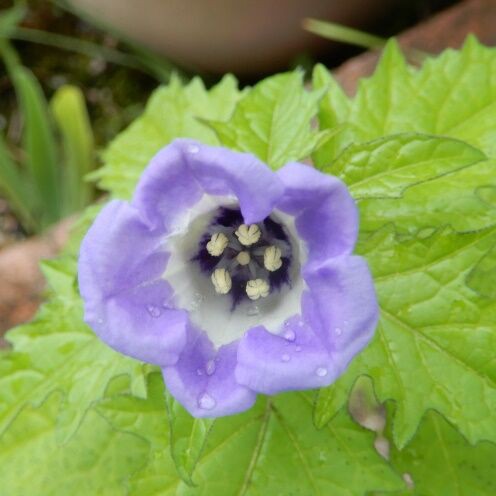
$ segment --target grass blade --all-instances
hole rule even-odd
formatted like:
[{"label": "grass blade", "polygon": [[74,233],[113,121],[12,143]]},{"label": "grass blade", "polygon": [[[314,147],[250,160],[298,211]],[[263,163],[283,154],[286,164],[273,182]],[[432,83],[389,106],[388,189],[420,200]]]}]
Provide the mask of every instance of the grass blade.
[{"label": "grass blade", "polygon": [[38,227],[32,213],[32,194],[28,184],[27,184],[18,167],[11,158],[9,151],[2,135],[0,133],[0,189],[9,203],[10,206],[16,215],[19,221],[26,230],[31,232],[36,231]]},{"label": "grass blade", "polygon": [[57,164],[57,158],[55,137],[53,133],[47,103],[39,83],[31,72],[20,64],[14,51],[5,40],[0,40],[0,49],[17,94],[24,121],[23,143],[27,158],[27,168],[39,197],[39,202],[42,209],[42,226],[46,227],[61,217],[61,210],[60,191]]},{"label": "grass blade", "polygon": [[338,24],[330,22],[313,19],[305,19],[303,22],[304,29],[312,33],[327,39],[334,41],[351,44],[369,49],[385,46],[386,41],[385,39],[354,29]]},{"label": "grass blade", "polygon": [[63,194],[64,214],[68,214],[79,210],[89,204],[92,198],[93,189],[91,185],[84,180],[86,174],[94,168],[95,161],[94,146],[94,140],[83,94],[79,88],[71,85],[64,85],[56,91],[51,101],[51,109],[62,138],[64,154]]}]

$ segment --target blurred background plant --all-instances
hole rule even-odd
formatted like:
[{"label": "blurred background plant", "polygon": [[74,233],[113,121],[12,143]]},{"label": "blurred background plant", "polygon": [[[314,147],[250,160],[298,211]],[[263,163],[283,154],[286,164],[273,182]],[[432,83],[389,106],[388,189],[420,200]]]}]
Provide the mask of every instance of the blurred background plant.
[{"label": "blurred background plant", "polygon": [[[80,210],[92,201],[98,193],[86,178],[88,173],[99,166],[98,152],[122,129],[141,113],[151,91],[160,83],[167,83],[173,73],[186,80],[192,74],[200,74],[208,86],[218,79],[219,71],[235,71],[243,84],[250,84],[269,72],[299,65],[310,69],[316,58],[332,67],[359,51],[343,43],[369,48],[382,45],[384,38],[449,4],[454,0],[412,0],[399,4],[387,14],[391,0],[379,0],[368,5],[366,12],[335,2],[290,2],[291,7],[277,12],[279,21],[277,31],[273,22],[266,22],[260,11],[269,8],[263,2],[241,3],[218,0],[212,4],[206,17],[196,15],[180,2],[149,2],[144,10],[139,1],[120,2],[83,0],[28,0],[18,1],[0,0],[0,248],[19,238],[40,232],[60,219]],[[378,33],[381,37],[368,35],[340,24],[308,20],[305,26],[310,32],[342,43],[334,45],[302,31],[303,16],[319,14]],[[264,45],[265,50],[255,50],[253,44],[276,34],[276,40],[287,40],[279,48],[276,42]],[[169,28],[151,21],[165,18],[159,13],[168,7],[175,16],[166,16]],[[252,24],[242,17],[247,8],[256,20]],[[168,54],[180,63],[171,63]],[[191,8],[204,8],[192,2]],[[208,42],[198,43],[205,35]],[[295,38],[307,41],[296,44]]]},{"label": "blurred background plant", "polygon": [[[142,109],[130,109],[129,116],[117,117],[112,108],[109,112],[112,116],[106,123],[108,132],[97,128],[100,134],[96,144],[83,92],[77,85],[65,83],[65,78],[60,77],[53,82],[55,87],[49,101],[45,96],[42,86],[31,69],[24,65],[10,40],[21,40],[41,45],[47,45],[75,53],[93,61],[109,61],[117,65],[147,73],[160,82],[167,81],[171,73],[165,62],[157,63],[154,57],[143,50],[138,57],[85,40],[32,28],[20,27],[19,23],[26,18],[27,10],[26,2],[17,2],[14,6],[0,13],[0,55],[8,79],[15,92],[15,102],[10,102],[9,96],[3,98],[0,113],[0,191],[19,224],[17,229],[24,234],[38,233],[59,220],[83,208],[94,200],[96,190],[84,177],[97,166],[96,146],[104,144],[107,134],[113,135]],[[94,92],[93,96],[96,100],[103,95]]]}]

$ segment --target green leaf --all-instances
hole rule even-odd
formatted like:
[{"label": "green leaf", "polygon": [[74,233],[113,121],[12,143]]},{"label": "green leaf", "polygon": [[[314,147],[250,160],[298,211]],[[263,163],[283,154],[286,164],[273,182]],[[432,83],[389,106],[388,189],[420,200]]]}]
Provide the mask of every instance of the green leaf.
[{"label": "green leaf", "polygon": [[446,225],[450,225],[457,231],[466,232],[488,228],[494,224],[496,212],[496,203],[490,204],[482,192],[493,188],[496,165],[495,159],[481,162],[428,182],[415,185],[406,190],[401,199],[365,199],[359,202],[362,229],[369,231],[375,230],[388,223],[394,223],[400,231],[414,231],[426,228],[435,228]]},{"label": "green leaf", "polygon": [[228,118],[241,94],[238,90],[236,80],[231,76],[225,76],[221,82],[208,92],[199,78],[194,78],[186,87],[176,78],[169,85],[160,88],[154,92],[148,103],[144,114],[114,140],[103,155],[105,166],[94,173],[91,177],[99,179],[99,187],[110,190],[116,197],[129,198],[141,173],[152,157],[164,146],[177,137],[190,137],[208,144],[219,144],[214,132],[202,123],[199,119],[209,119],[220,120]]},{"label": "green leaf", "polygon": [[[240,415],[218,419],[213,426],[194,474],[195,488],[189,485],[179,477],[172,475],[174,463],[167,447],[167,435],[165,411],[162,402],[149,394],[147,401],[129,396],[110,398],[103,402],[99,410],[116,429],[145,436],[150,435],[155,443],[148,465],[132,477],[130,495],[149,496],[211,494],[221,495],[292,494],[310,494],[363,495],[365,491],[373,489],[398,490],[405,485],[373,448],[373,435],[351,421],[343,412],[322,431],[316,430],[311,421],[312,400],[308,394],[295,393],[280,396],[272,400],[260,399],[252,410]],[[190,422],[186,417],[175,421]]]},{"label": "green leaf", "polygon": [[193,418],[167,391],[165,392],[170,431],[170,444],[171,454],[177,469],[179,476],[189,485],[194,485],[192,477],[195,467],[199,460],[203,450],[211,428],[216,419]]},{"label": "green leaf", "polygon": [[324,172],[330,172],[340,177],[348,186],[355,199],[372,198],[397,198],[401,197],[405,189],[416,184],[422,183],[486,159],[485,155],[477,149],[460,141],[456,140],[419,134],[408,133],[384,137],[374,141],[350,145],[329,168],[324,168]]},{"label": "green leaf", "polygon": [[467,285],[472,289],[480,294],[481,296],[495,300],[496,298],[496,243],[485,255],[467,276]]},{"label": "green leaf", "polygon": [[88,204],[92,197],[92,187],[85,180],[85,176],[93,169],[95,164],[93,135],[83,93],[78,87],[63,84],[55,93],[50,103],[52,112],[61,135],[64,152],[63,188],[64,200],[64,215],[80,210]]},{"label": "green leaf", "polygon": [[431,410],[424,418],[416,435],[410,443],[401,451],[393,447],[391,451],[391,462],[399,472],[408,474],[412,481],[414,489],[410,494],[426,496],[485,496],[496,493],[495,471],[496,447],[493,443],[482,442],[473,447],[440,415]]},{"label": "green leaf", "polygon": [[[328,156],[317,156],[316,161],[320,166],[330,162],[349,144],[378,138],[382,136],[404,132],[417,132],[435,135],[442,135],[460,139],[480,149],[489,156],[496,157],[496,49],[482,46],[471,36],[460,51],[447,50],[437,57],[428,59],[419,70],[408,67],[396,43],[392,41],[386,46],[380,63],[372,77],[361,81],[355,98],[349,101],[349,107],[343,105],[330,107],[324,98],[319,115],[321,127],[326,130],[331,119],[332,125],[346,123],[346,130],[337,136],[333,149],[328,149]],[[323,68],[315,71],[314,80],[318,85],[322,78]]]},{"label": "green leaf", "polygon": [[421,231],[416,235],[398,235],[390,225],[373,234],[362,238],[357,251],[366,257],[373,273],[381,310],[380,324],[372,343],[354,360],[346,373],[333,385],[321,391],[315,413],[317,423],[322,426],[342,407],[354,382],[362,374],[372,376],[379,400],[394,399],[397,405],[393,428],[394,441],[401,449],[412,436],[425,411],[432,408],[440,412],[472,442],[483,439],[496,440],[496,430],[491,414],[496,408],[496,370],[493,354],[496,344],[496,301],[484,298],[466,286],[466,278],[496,241],[496,227],[469,234],[458,234],[446,229]]},{"label": "green leaf", "polygon": [[273,168],[278,168],[288,162],[306,157],[327,138],[327,133],[321,133],[311,130],[310,121],[317,113],[319,101],[323,94],[322,90],[311,92],[305,90],[303,84],[303,72],[293,72],[269,77],[258,84],[237,104],[235,112],[227,122],[213,122],[212,118],[208,124],[216,131],[222,144],[231,148],[254,154]]},{"label": "green leaf", "polygon": [[34,321],[7,333],[6,338],[13,346],[15,351],[0,361],[2,372],[0,376],[0,435],[8,428],[9,424],[27,404],[38,406],[54,391],[64,392],[64,397],[57,421],[58,438],[62,441],[69,439],[78,429],[86,411],[94,402],[102,397],[109,382],[113,377],[125,374],[131,376],[134,393],[144,395],[145,388],[143,367],[141,363],[115,352],[101,342],[83,322],[82,307],[75,282],[75,260],[67,256],[57,262],[53,261],[45,265],[45,275],[56,292],[48,303],[44,305]]},{"label": "green leaf", "polygon": [[37,203],[40,210],[41,226],[46,227],[61,217],[61,194],[58,175],[56,144],[51,124],[47,103],[40,85],[30,70],[20,65],[15,54],[6,42],[0,42],[0,48],[15,88],[24,120],[23,141],[30,178],[33,182],[37,196]]},{"label": "green leaf", "polygon": [[0,37],[4,38],[8,38],[12,35],[15,30],[17,26],[22,20],[26,13],[26,7],[19,2],[9,9],[3,10],[0,16]]},{"label": "green leaf", "polygon": [[[331,76],[328,70],[323,65],[317,65],[314,70],[313,75],[313,86],[317,91],[321,90],[326,92],[320,102],[318,113],[319,128],[329,130],[338,129],[341,127],[340,131],[344,131],[346,127],[343,117],[348,115],[351,103],[340,86]],[[341,138],[337,134],[323,146],[315,150],[312,155],[316,167],[324,168],[335,158],[339,155]]]},{"label": "green leaf", "polygon": [[27,407],[14,419],[7,433],[0,438],[0,479],[2,483],[2,496],[19,496],[28,494],[34,496],[86,496],[90,495],[121,496],[125,495],[125,485],[131,474],[144,466],[150,448],[146,440],[139,436],[118,431],[112,428],[107,421],[93,410],[88,411],[78,432],[67,444],[61,445],[57,442],[56,433],[57,415],[61,407],[60,394],[51,394],[39,408]]},{"label": "green leaf", "polygon": [[31,209],[32,205],[32,193],[18,166],[13,162],[2,134],[0,134],[0,189],[8,200],[9,204],[16,214],[26,230],[34,230],[36,226]]}]

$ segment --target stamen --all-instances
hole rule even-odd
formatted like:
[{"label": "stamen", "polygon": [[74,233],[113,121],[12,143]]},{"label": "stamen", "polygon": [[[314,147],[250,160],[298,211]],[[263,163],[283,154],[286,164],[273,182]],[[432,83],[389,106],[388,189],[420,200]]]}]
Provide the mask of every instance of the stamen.
[{"label": "stamen", "polygon": [[270,246],[265,249],[264,254],[264,266],[268,271],[273,272],[278,270],[282,265],[281,255],[282,255],[281,251],[278,247],[274,246]]},{"label": "stamen", "polygon": [[262,298],[267,297],[270,291],[270,286],[265,280],[261,279],[256,279],[252,280],[249,280],[246,285],[246,292],[248,297],[252,300],[256,300],[262,297]]},{"label": "stamen", "polygon": [[251,259],[249,252],[245,251],[240,251],[242,252],[239,252],[236,258],[237,262],[242,266],[248,265],[250,263]]},{"label": "stamen", "polygon": [[261,231],[259,227],[255,224],[249,225],[241,224],[235,232],[236,236],[237,236],[240,243],[245,246],[249,246],[255,244],[260,239],[261,235]]},{"label": "stamen", "polygon": [[231,276],[227,270],[223,268],[218,268],[213,272],[211,276],[211,280],[214,286],[215,290],[218,294],[227,294],[231,290],[232,284]]},{"label": "stamen", "polygon": [[206,248],[209,254],[213,256],[219,256],[223,253],[229,242],[227,237],[223,232],[219,232],[213,234],[209,242],[207,243]]}]

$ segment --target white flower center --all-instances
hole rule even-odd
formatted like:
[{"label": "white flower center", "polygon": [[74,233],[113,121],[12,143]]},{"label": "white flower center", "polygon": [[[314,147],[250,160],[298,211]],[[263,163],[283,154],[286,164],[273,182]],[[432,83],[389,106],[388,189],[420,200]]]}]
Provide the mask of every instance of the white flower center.
[{"label": "white flower center", "polygon": [[302,295],[305,285],[299,271],[306,258],[305,244],[299,240],[294,224],[293,218],[281,212],[274,212],[270,217],[271,226],[265,222],[249,225],[241,223],[232,225],[228,222],[217,224],[219,211],[233,209],[240,211],[230,202],[224,207],[217,197],[204,195],[203,199],[187,214],[174,234],[164,238],[165,248],[170,254],[164,277],[171,285],[174,291],[174,307],[187,309],[192,324],[206,332],[215,347],[219,347],[239,339],[250,328],[262,325],[270,332],[279,333],[287,319],[300,312]]}]

